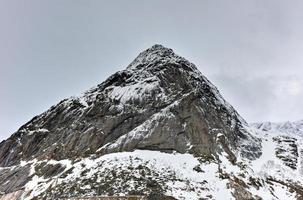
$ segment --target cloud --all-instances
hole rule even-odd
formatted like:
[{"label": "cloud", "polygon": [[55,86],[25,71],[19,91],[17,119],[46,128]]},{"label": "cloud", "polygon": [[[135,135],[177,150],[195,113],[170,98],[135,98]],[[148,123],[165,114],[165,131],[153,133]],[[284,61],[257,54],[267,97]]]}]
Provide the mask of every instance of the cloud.
[{"label": "cloud", "polygon": [[298,78],[298,77],[293,76],[291,77],[285,78],[281,83],[280,87],[277,88],[277,93],[282,93],[294,98],[295,98],[301,95],[302,93],[302,91],[303,81]]},{"label": "cloud", "polygon": [[231,73],[221,73],[213,76],[213,82],[216,84],[223,95],[239,112],[244,118],[250,122],[259,121],[276,121],[297,120],[302,118],[303,109],[301,101],[303,98],[302,87],[303,89],[303,82],[301,77],[293,75],[291,76],[268,75],[255,77],[256,76],[239,75],[235,75]]}]

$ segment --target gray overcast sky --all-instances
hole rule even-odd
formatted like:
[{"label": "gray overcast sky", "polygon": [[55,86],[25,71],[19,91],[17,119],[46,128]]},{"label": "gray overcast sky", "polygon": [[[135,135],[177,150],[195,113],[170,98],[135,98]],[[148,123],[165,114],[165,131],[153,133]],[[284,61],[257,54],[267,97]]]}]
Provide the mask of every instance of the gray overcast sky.
[{"label": "gray overcast sky", "polygon": [[62,99],[77,94],[101,82],[111,74],[126,67],[140,52],[156,43],[162,44],[173,49],[177,53],[195,63],[201,71],[205,75],[216,85],[223,95],[239,112],[248,121],[274,121],[297,120],[303,118],[303,108],[302,104],[303,94],[303,1],[299,0],[288,1],[284,0],[202,0],[197,1],[157,0],[150,1],[134,0],[130,1],[74,0],[29,0],[25,1],[7,0],[0,0],[0,140],[6,138],[26,122]]}]

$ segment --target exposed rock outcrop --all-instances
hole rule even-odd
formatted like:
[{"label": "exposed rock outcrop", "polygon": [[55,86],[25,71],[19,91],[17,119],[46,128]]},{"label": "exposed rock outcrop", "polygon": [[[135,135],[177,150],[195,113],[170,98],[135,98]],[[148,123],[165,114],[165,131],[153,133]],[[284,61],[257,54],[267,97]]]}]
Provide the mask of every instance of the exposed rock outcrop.
[{"label": "exposed rock outcrop", "polygon": [[[247,124],[231,106],[222,97],[217,90],[197,69],[194,64],[175,54],[172,50],[158,44],[141,53],[124,71],[117,72],[100,85],[86,92],[83,96],[66,99],[57,104],[44,113],[35,117],[23,126],[7,140],[0,143],[0,166],[10,166],[18,163],[22,160],[36,159],[68,159],[95,154],[97,150],[101,154],[138,149],[158,150],[163,151],[191,152],[197,155],[216,155],[220,149],[217,144],[217,135],[223,135],[228,146],[234,151],[238,149],[246,156],[253,159],[260,155],[260,148],[259,141],[248,133],[243,126]],[[247,145],[243,148],[238,148],[243,144]]]}]

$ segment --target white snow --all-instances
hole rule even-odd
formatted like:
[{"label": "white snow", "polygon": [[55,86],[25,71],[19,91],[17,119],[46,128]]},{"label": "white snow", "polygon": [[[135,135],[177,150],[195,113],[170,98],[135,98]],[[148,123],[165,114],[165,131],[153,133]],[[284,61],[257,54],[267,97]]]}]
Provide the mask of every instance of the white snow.
[{"label": "white snow", "polygon": [[[20,131],[21,132],[27,133],[28,136],[29,134],[29,136],[34,134],[38,132],[42,133],[46,133],[50,131],[44,128],[38,128],[34,130],[29,130],[26,128]],[[19,141],[20,143],[20,140]]]},{"label": "white snow", "polygon": [[[110,98],[118,100],[122,103],[125,103],[132,99],[141,99],[145,96],[150,94],[150,91],[158,89],[160,90],[159,82],[156,80],[151,80],[155,78],[154,77],[150,77],[152,78],[146,79],[143,81],[132,84],[127,85],[123,86],[119,86],[109,87],[108,88],[110,91],[108,95]],[[146,81],[153,81],[148,83]],[[161,95],[164,95],[164,93],[161,93]]]},{"label": "white snow", "polygon": [[[64,178],[59,178],[59,175],[50,179],[44,179],[43,177],[33,176],[32,180],[25,185],[25,199],[30,199],[38,195],[52,185],[56,185],[65,182],[74,182],[77,178],[91,177],[97,173],[102,174],[105,169],[116,169],[118,167],[122,167],[122,169],[128,169],[129,166],[136,167],[142,164],[160,175],[158,178],[165,180],[165,178],[174,175],[176,179],[166,180],[165,184],[168,188],[166,194],[182,200],[195,200],[199,198],[204,198],[208,195],[212,195],[216,199],[232,199],[231,191],[227,189],[227,180],[222,180],[219,178],[218,165],[214,163],[202,164],[190,154],[181,154],[177,153],[171,154],[154,151],[140,150],[136,150],[133,152],[124,152],[105,155],[96,159],[90,158],[84,158],[72,165],[69,160],[55,161],[51,160],[46,163],[51,164],[61,163],[66,166],[65,172],[73,166],[73,172]],[[204,172],[198,172],[192,169],[199,165]],[[129,188],[130,190],[134,184],[133,180],[128,180]],[[81,172],[89,170],[84,177]],[[36,161],[33,165],[43,162],[44,161]],[[88,186],[83,186],[83,189],[89,189]],[[191,189],[189,188],[195,188],[195,192]],[[139,174],[133,174],[140,177]],[[203,187],[208,189],[204,191]]]},{"label": "white snow", "polygon": [[[295,137],[298,141],[299,153],[302,148],[302,144],[303,138],[295,134],[283,133],[279,131],[263,131],[252,128],[249,131],[258,137],[262,139],[262,153],[261,157],[249,163],[249,165],[252,170],[250,174],[265,180],[269,177],[273,177],[275,179],[286,183],[291,180],[294,183],[301,185],[303,185],[303,174],[299,172],[302,167],[302,162],[300,165],[300,154],[299,156],[298,169],[294,170],[285,165],[276,155],[276,148],[280,145],[284,144],[278,144],[273,138],[279,137],[290,136]],[[296,199],[295,194],[290,192],[289,193],[289,189],[282,185],[274,182],[270,188],[269,185],[264,185],[259,191],[252,187],[250,190],[252,193],[261,197],[264,199],[278,199],[282,200],[289,199]],[[289,147],[284,147],[285,150]],[[269,194],[273,193],[274,196]]]}]

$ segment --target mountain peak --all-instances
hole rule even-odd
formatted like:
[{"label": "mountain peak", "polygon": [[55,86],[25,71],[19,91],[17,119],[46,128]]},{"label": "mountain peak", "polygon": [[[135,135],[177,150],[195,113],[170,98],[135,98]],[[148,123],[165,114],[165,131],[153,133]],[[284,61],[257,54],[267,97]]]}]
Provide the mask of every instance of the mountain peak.
[{"label": "mountain peak", "polygon": [[[66,195],[70,193],[78,195],[87,194],[87,189],[82,189],[74,192],[75,184],[80,183],[69,178],[80,168],[78,175],[82,178],[86,177],[82,168],[99,169],[99,165],[82,166],[81,160],[94,159],[99,159],[101,166],[104,158],[111,158],[112,154],[130,155],[138,150],[146,152],[152,152],[180,153],[202,158],[215,164],[224,156],[224,161],[235,164],[243,158],[251,161],[261,157],[261,141],[250,133],[245,122],[231,105],[226,102],[212,83],[198,71],[197,67],[184,58],[177,55],[172,50],[161,45],[155,45],[141,53],[130,65],[127,69],[117,72],[96,87],[86,92],[80,97],[65,99],[45,112],[35,117],[23,126],[7,140],[0,143],[0,198],[2,193],[9,194],[24,188],[24,195],[36,195],[35,189],[39,191],[37,199],[52,199]],[[92,195],[109,195],[111,187],[107,185],[101,185],[102,179],[89,177],[88,181],[82,179],[80,185],[86,188],[87,183],[93,182],[96,186],[89,186]],[[113,174],[103,171],[96,172],[106,180],[115,181],[129,185],[126,180],[110,177],[103,176],[103,174]],[[144,194],[149,192],[149,188],[154,188],[154,183],[146,185],[145,176],[139,184],[148,188],[137,194]],[[129,194],[124,189],[116,187],[115,194],[122,193]],[[48,186],[41,191],[40,179]],[[115,169],[117,175],[123,173],[108,165],[110,169]],[[189,168],[193,171],[199,161]],[[9,180],[11,184],[7,188],[5,179]],[[150,171],[144,171],[144,174],[156,174]],[[163,179],[165,183],[174,176]],[[84,163],[98,163],[93,160]],[[64,177],[56,183],[58,177]],[[131,158],[132,162],[138,160]],[[195,175],[203,170],[198,170]]]},{"label": "mountain peak", "polygon": [[170,48],[164,46],[160,44],[156,44],[152,46],[141,53],[141,56],[148,56],[152,54],[155,55],[155,54],[159,56],[163,56],[167,55],[174,54],[174,51]]},{"label": "mountain peak", "polygon": [[145,51],[160,51],[158,50],[163,51],[173,51],[173,50],[160,44],[156,44],[152,46]]},{"label": "mountain peak", "polygon": [[175,52],[171,49],[159,44],[156,44],[151,47],[140,53],[135,59],[127,68],[128,69],[139,69],[143,66],[141,65],[146,65],[157,62],[171,62],[179,60],[183,60],[187,62],[189,62],[187,60],[181,57],[174,53]]}]

